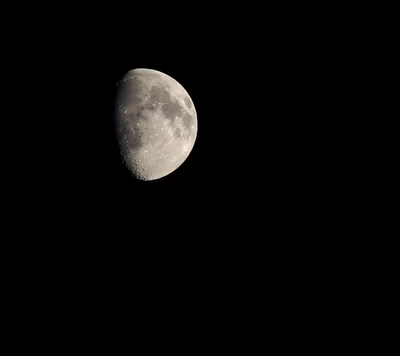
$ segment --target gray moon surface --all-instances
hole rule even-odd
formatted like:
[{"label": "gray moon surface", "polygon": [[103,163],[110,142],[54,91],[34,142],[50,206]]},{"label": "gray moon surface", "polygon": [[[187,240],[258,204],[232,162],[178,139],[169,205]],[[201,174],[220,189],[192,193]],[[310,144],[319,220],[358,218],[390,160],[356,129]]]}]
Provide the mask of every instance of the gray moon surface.
[{"label": "gray moon surface", "polygon": [[118,84],[117,90],[114,116],[117,139],[123,161],[134,177],[145,181],[158,179],[166,176],[177,169],[186,160],[193,148],[197,135],[197,115],[193,101],[183,86],[174,79],[166,74],[155,70],[143,68],[137,68],[126,73]]}]

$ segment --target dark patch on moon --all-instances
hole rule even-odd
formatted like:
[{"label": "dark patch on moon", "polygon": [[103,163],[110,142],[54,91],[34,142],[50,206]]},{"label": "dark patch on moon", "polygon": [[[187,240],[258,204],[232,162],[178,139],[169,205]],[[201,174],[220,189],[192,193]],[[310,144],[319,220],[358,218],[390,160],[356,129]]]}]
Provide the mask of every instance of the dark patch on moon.
[{"label": "dark patch on moon", "polygon": [[162,110],[165,117],[170,120],[174,120],[177,116],[181,116],[184,110],[183,109],[179,104],[178,101],[170,101],[162,105]]},{"label": "dark patch on moon", "polygon": [[192,103],[191,101],[187,96],[186,98],[185,96],[184,101],[186,105],[189,109],[192,107]]},{"label": "dark patch on moon", "polygon": [[[183,108],[176,99],[171,99],[170,93],[163,87],[155,86],[151,86],[151,95],[150,102],[153,106],[155,102],[160,103],[163,114],[166,118],[170,120],[174,120],[177,116],[181,116],[185,110]],[[154,106],[151,107],[154,108]]]},{"label": "dark patch on moon", "polygon": [[187,113],[185,113],[185,115],[183,117],[183,124],[188,131],[191,132],[192,124],[193,120],[191,115]]},{"label": "dark patch on moon", "polygon": [[170,101],[170,96],[167,90],[163,87],[156,86],[152,86],[151,89],[150,93],[151,95],[151,101],[155,101],[163,103]]}]

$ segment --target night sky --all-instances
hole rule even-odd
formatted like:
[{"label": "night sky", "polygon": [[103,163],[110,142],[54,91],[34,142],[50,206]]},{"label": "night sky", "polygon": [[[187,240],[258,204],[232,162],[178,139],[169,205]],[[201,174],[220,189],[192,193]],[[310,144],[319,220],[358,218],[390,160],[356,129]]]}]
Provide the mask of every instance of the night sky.
[{"label": "night sky", "polygon": [[[171,342],[181,346],[187,339],[193,349],[203,345],[209,354],[208,340],[221,340],[220,351],[242,340],[246,356],[257,338],[269,350],[269,339],[278,340],[280,350],[288,344],[297,349],[322,339],[317,332],[335,338],[324,346],[336,345],[343,335],[353,336],[353,331],[342,333],[347,324],[354,329],[357,307],[363,314],[362,321],[369,316],[362,303],[369,287],[359,297],[352,293],[363,276],[369,282],[377,263],[372,253],[361,251],[367,240],[360,231],[358,203],[369,200],[369,188],[360,188],[364,178],[351,175],[365,150],[353,138],[361,136],[358,123],[353,131],[350,123],[359,109],[348,110],[345,104],[354,101],[357,61],[349,58],[357,36],[342,51],[344,40],[337,33],[345,21],[336,16],[329,22],[333,9],[317,9],[317,5],[281,3],[256,7],[240,2],[212,6],[187,2],[172,10],[170,2],[164,2],[165,10],[153,1],[123,6],[99,2],[85,9],[64,5],[32,4],[32,13],[26,3],[14,16],[4,10],[4,35],[2,41],[2,82],[5,92],[0,134],[2,145],[1,238],[3,294],[11,300],[3,303],[17,328],[5,321],[6,329],[18,336],[13,346],[37,347],[17,331],[24,328],[39,343],[57,342],[59,347],[73,346],[74,339],[90,341],[90,347],[112,341],[112,353],[127,339],[130,353],[140,334],[150,338],[145,348],[160,344],[166,350]],[[146,182],[135,180],[121,161],[114,131],[113,115],[116,85],[127,71],[137,68],[157,69],[177,80],[189,93],[197,110],[198,137],[188,158],[176,171],[161,179]],[[172,330],[175,335],[165,344],[153,330],[155,326],[165,336]],[[39,325],[43,323],[66,341],[59,341]],[[374,270],[368,271],[357,256],[370,260]],[[117,343],[108,336],[109,330],[118,334]],[[100,344],[96,327],[106,334]],[[299,343],[287,333],[287,328],[300,338]],[[356,149],[351,153],[346,142],[351,142]],[[323,326],[332,323],[333,333]]]},{"label": "night sky", "polygon": [[[190,251],[223,251],[227,249],[254,249],[266,242],[271,244],[282,243],[281,236],[292,239],[305,228],[317,229],[316,221],[324,220],[322,207],[336,188],[328,181],[337,173],[326,164],[330,154],[325,144],[331,137],[332,105],[327,103],[326,83],[333,79],[335,68],[327,64],[333,53],[324,46],[329,35],[317,30],[321,26],[296,15],[296,9],[265,12],[238,8],[228,12],[206,9],[192,9],[193,17],[167,16],[161,11],[150,19],[147,12],[118,10],[116,15],[76,15],[72,24],[53,19],[52,35],[47,27],[23,38],[28,44],[19,58],[30,57],[29,66],[20,63],[18,76],[29,75],[29,83],[40,83],[29,87],[34,96],[24,96],[26,107],[31,113],[18,128],[29,138],[29,154],[19,146],[20,156],[26,161],[21,177],[29,176],[26,183],[20,185],[27,210],[35,211],[44,218],[44,233],[66,233],[85,247],[127,251],[140,244],[180,249],[186,245]],[[193,149],[187,160],[175,171],[162,179],[146,182],[135,180],[121,162],[113,129],[113,109],[116,84],[127,71],[138,67],[154,69],[166,73],[183,85],[193,100],[198,115],[198,135]],[[35,218],[31,224],[42,226]]]}]

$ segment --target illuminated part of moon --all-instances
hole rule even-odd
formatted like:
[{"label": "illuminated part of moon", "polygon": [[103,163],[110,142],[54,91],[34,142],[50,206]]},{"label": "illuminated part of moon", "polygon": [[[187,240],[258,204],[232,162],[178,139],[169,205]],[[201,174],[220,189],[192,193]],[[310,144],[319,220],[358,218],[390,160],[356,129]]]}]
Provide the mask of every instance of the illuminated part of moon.
[{"label": "illuminated part of moon", "polygon": [[122,158],[126,166],[136,178],[143,180],[153,180],[161,178],[176,170],[188,157],[194,145],[197,134],[197,114],[192,100],[183,86],[170,76],[155,70],[140,68],[127,72],[118,84],[116,99],[115,114],[116,133]]}]

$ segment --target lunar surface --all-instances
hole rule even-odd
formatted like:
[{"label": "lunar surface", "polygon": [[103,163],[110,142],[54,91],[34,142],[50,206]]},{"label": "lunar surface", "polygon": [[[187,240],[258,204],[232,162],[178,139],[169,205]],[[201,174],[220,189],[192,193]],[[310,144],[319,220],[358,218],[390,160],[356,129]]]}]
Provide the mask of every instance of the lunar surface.
[{"label": "lunar surface", "polygon": [[176,170],[188,157],[194,145],[197,134],[197,114],[192,100],[187,92],[180,83],[166,74],[155,70],[139,68],[127,72],[118,84],[114,117],[117,137],[123,161],[134,177],[143,180],[153,180],[161,178]]}]

